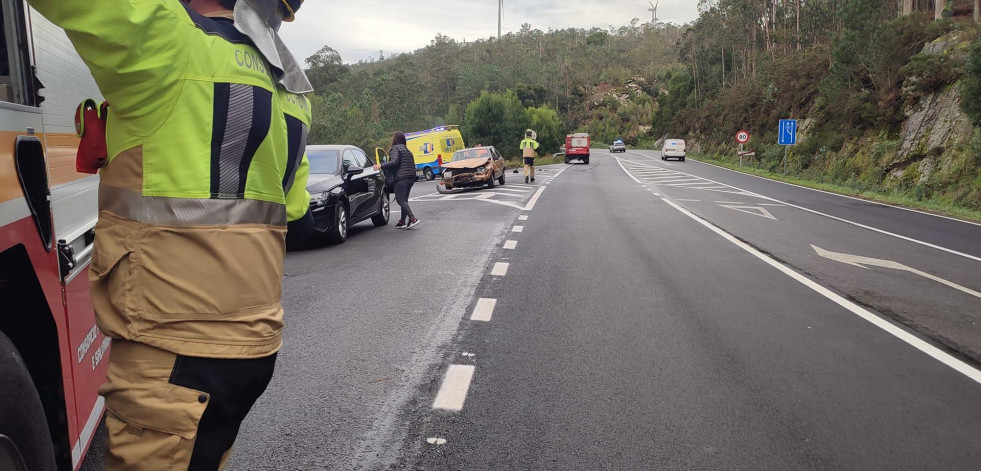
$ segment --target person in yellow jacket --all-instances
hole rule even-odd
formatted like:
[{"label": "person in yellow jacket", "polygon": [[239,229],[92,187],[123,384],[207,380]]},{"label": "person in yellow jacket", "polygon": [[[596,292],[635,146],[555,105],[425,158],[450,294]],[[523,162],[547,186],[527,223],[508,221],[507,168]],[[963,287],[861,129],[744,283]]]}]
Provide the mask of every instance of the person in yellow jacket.
[{"label": "person in yellow jacket", "polygon": [[525,139],[521,141],[520,146],[523,158],[525,183],[535,182],[535,169],[534,165],[537,154],[537,149],[539,148],[539,144],[535,139],[535,133],[531,130],[527,130],[525,133]]},{"label": "person in yellow jacket", "polygon": [[99,390],[106,400],[108,440],[106,470],[213,470],[223,468],[243,420],[270,380],[282,341],[283,311],[280,303],[287,228],[293,237],[311,228],[305,143],[310,121],[309,82],[276,33],[281,22],[291,20],[303,0],[27,0],[36,10],[66,31],[109,103],[107,142],[110,160],[101,171],[98,220],[90,276],[98,327],[113,339],[107,380]]}]

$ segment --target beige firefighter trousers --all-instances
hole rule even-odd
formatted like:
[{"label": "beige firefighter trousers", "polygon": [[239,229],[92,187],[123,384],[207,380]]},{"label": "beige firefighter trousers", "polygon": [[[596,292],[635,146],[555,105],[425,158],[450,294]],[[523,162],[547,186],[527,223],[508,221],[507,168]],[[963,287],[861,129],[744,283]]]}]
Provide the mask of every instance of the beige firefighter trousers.
[{"label": "beige firefighter trousers", "polygon": [[526,177],[535,178],[535,173],[534,158],[524,158],[524,176]]},{"label": "beige firefighter trousers", "polygon": [[272,376],[277,354],[255,359],[221,359],[183,356],[133,341],[113,340],[107,379],[98,392],[106,398],[108,439],[105,467],[107,471],[145,471],[168,470],[212,471],[224,469],[241,424],[258,398],[265,390]]},{"label": "beige firefighter trousers", "polygon": [[[108,430],[108,448],[105,458],[105,471],[188,470],[200,420],[207,406],[208,394],[169,383],[178,355],[131,341],[113,340],[107,380],[98,391],[106,398],[106,426]],[[222,467],[230,454],[229,449],[222,461]]]}]

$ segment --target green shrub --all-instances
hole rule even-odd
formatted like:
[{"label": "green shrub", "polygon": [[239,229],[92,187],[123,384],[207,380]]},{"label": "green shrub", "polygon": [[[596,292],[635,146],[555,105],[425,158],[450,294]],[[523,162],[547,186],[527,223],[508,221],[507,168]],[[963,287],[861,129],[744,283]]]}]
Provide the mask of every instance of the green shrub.
[{"label": "green shrub", "polygon": [[973,43],[969,51],[968,57],[964,69],[965,77],[962,83],[962,100],[961,105],[962,109],[968,116],[976,126],[981,126],[981,38]]},{"label": "green shrub", "polygon": [[918,54],[910,58],[909,62],[900,69],[906,84],[921,95],[935,92],[959,80],[960,71],[952,65],[950,57],[946,55]]}]

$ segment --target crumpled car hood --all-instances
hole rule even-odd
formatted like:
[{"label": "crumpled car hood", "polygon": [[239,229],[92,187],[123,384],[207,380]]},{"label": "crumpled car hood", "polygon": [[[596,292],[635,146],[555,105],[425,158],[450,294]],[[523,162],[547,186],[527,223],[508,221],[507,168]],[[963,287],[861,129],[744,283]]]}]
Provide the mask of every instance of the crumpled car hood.
[{"label": "crumpled car hood", "polygon": [[458,161],[455,161],[443,164],[443,168],[454,169],[461,169],[476,168],[484,166],[490,162],[490,158],[475,158]]}]

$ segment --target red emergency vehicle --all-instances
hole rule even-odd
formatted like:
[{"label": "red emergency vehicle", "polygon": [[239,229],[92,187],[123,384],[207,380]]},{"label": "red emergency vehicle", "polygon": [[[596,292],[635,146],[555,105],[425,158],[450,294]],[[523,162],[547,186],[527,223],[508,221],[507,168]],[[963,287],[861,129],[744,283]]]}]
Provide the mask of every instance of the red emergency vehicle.
[{"label": "red emergency vehicle", "polygon": [[75,108],[84,98],[101,98],[95,82],[63,32],[20,0],[0,0],[0,161],[0,470],[78,470],[104,411],[104,400],[96,393],[106,374],[110,341],[96,327],[89,291],[88,272],[97,215],[98,176],[76,173],[75,157],[78,144],[74,123]]},{"label": "red emergency vehicle", "polygon": [[581,163],[588,164],[590,156],[591,139],[588,133],[575,133],[566,136],[565,153],[564,161],[567,165],[573,160],[581,160]]}]

